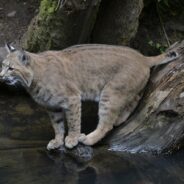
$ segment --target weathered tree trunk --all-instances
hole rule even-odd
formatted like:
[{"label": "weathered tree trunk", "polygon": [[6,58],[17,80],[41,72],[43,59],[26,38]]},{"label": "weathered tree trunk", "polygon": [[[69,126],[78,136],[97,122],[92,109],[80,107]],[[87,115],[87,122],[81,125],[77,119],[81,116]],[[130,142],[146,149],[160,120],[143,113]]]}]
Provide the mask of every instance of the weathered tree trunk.
[{"label": "weathered tree trunk", "polygon": [[127,45],[130,41],[135,35],[136,34],[139,23],[139,17],[141,12],[143,8],[143,0],[131,0],[133,1],[125,0],[103,0],[101,4],[94,29],[92,37],[92,42],[97,43],[115,44],[122,45]]},{"label": "weathered tree trunk", "polygon": [[183,42],[174,46],[171,50],[176,50],[180,53],[180,57],[173,62],[165,66],[159,67],[154,70],[151,75],[150,81],[147,87],[139,106],[135,111],[131,118],[124,124],[118,128],[110,135],[106,141],[109,145],[109,149],[117,151],[138,152],[152,152],[156,153],[171,152],[178,149],[183,145],[184,131],[184,84],[184,40]]},{"label": "weathered tree trunk", "polygon": [[62,49],[71,45],[84,42],[89,39],[89,36],[91,32],[96,19],[96,17],[100,3],[100,0],[65,0],[67,1],[59,0],[42,0],[41,3],[38,15],[33,19],[30,25],[28,30],[23,39],[22,44],[25,49],[34,52],[47,50],[52,49]]}]

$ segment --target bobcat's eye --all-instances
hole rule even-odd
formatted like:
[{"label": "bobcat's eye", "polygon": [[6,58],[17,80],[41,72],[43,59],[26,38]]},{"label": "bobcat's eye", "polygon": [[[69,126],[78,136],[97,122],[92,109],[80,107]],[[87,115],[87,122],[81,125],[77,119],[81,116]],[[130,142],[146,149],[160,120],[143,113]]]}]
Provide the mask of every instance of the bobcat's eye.
[{"label": "bobcat's eye", "polygon": [[7,69],[11,71],[15,69],[13,67],[9,67],[9,68]]}]

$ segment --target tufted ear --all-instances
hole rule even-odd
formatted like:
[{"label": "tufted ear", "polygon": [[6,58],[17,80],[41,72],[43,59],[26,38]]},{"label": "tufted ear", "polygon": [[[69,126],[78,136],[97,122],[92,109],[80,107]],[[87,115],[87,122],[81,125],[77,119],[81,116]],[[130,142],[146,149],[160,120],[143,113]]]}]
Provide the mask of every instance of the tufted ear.
[{"label": "tufted ear", "polygon": [[8,53],[10,53],[16,51],[16,49],[14,47],[7,43],[5,43],[5,47]]}]

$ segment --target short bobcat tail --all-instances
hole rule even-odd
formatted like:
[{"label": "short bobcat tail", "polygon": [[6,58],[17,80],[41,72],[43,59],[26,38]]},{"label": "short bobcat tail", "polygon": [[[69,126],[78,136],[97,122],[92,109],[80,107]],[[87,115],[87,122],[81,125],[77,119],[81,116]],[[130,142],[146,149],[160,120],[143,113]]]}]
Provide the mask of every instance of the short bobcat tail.
[{"label": "short bobcat tail", "polygon": [[174,44],[170,46],[168,50],[164,53],[160,55],[153,57],[146,57],[147,59],[147,63],[148,63],[150,67],[157,65],[160,65],[168,63],[175,60],[179,58],[183,55],[184,55],[184,39],[183,41],[174,43]]}]

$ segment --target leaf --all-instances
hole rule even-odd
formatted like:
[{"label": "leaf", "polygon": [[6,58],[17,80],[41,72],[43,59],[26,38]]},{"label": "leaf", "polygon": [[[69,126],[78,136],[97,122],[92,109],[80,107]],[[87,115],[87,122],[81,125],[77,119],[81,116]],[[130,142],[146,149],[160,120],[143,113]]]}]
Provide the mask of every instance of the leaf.
[{"label": "leaf", "polygon": [[158,50],[161,46],[159,43],[156,43],[156,47]]},{"label": "leaf", "polygon": [[153,46],[154,45],[152,40],[151,40],[147,43],[151,46]]}]

